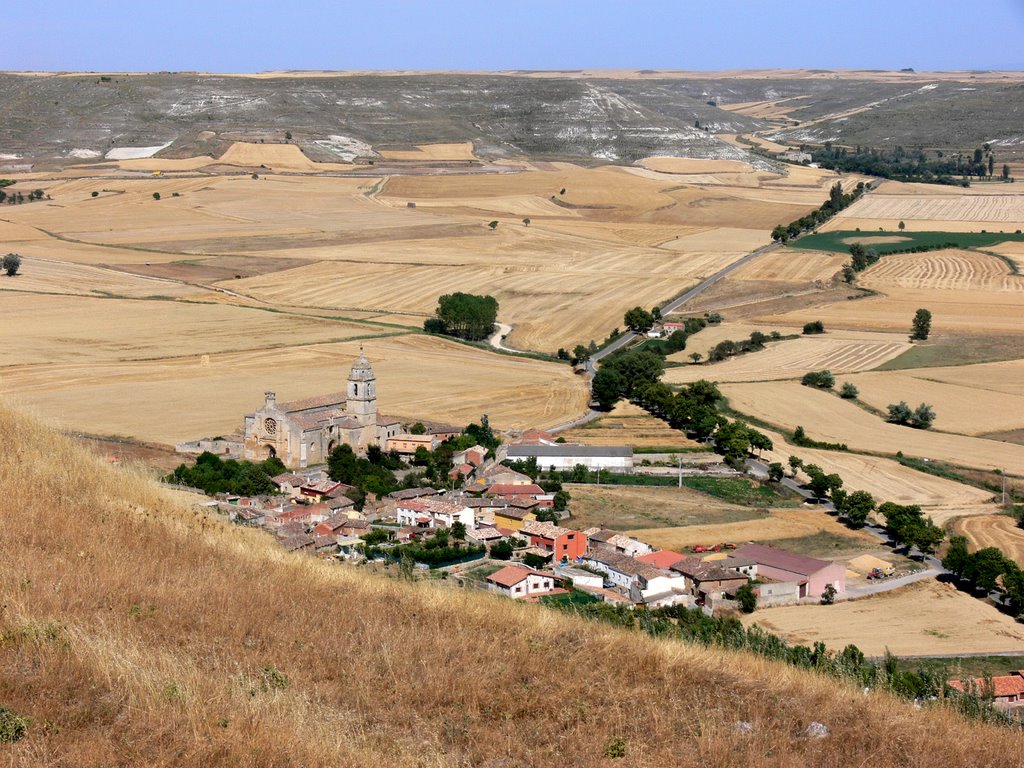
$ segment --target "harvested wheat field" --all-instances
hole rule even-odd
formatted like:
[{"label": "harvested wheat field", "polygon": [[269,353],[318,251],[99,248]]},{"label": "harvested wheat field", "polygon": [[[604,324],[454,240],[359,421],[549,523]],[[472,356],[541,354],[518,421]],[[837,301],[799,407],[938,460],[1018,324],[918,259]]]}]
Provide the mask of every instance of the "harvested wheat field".
[{"label": "harvested wheat field", "polygon": [[[987,470],[1002,468],[1014,475],[1024,475],[1024,446],[929,430],[919,430],[886,422],[881,418],[833,394],[803,386],[796,382],[776,382],[726,384],[722,388],[732,407],[739,411],[791,430],[798,425],[804,426],[809,437],[816,440],[847,443],[851,449],[894,454],[901,451],[908,456],[941,460],[955,464]],[[942,427],[942,417],[939,412],[935,426]]]},{"label": "harvested wheat field", "polygon": [[1024,397],[1024,360],[1009,360],[1005,361],[959,366],[930,368],[926,371],[916,372],[923,378],[978,389]]},{"label": "harvested wheat field", "polygon": [[809,644],[821,640],[834,649],[853,643],[870,656],[881,656],[888,650],[897,655],[948,655],[1019,652],[1024,645],[1024,627],[986,603],[959,591],[952,585],[928,580],[867,599],[838,603],[832,606],[807,605],[763,609],[742,617],[744,625],[757,624],[794,642]]},{"label": "harvested wheat field", "polygon": [[[760,381],[775,379],[798,378],[808,371],[827,369],[837,374],[872,369],[906,351],[911,346],[904,338],[893,334],[841,331],[830,331],[829,333],[767,343],[765,349],[733,357],[720,362],[671,368],[667,370],[663,380],[669,383],[687,383],[700,379],[708,379],[720,382]],[[693,349],[699,351],[703,345],[700,341],[704,331],[693,338]],[[676,360],[687,357],[691,350],[689,340],[687,350],[674,356]],[[738,341],[745,339],[743,335],[730,337]]]},{"label": "harvested wheat field", "polygon": [[855,328],[877,330],[909,329],[911,320],[918,308],[927,307],[933,314],[932,333],[1009,334],[1024,334],[1024,314],[1020,310],[1024,294],[1024,277],[1010,275],[1007,265],[998,258],[981,253],[953,250],[911,254],[895,254],[887,256],[861,274],[858,284],[883,295],[813,307],[784,314],[757,318],[760,322],[794,324],[822,319],[827,328]]},{"label": "harvested wheat field", "polygon": [[[210,354],[204,361],[202,348],[179,357],[117,362],[113,360],[22,365],[0,369],[2,393],[67,427],[97,434],[118,434],[166,444],[205,435],[225,434],[240,429],[242,416],[262,403],[264,390],[275,390],[281,402],[343,390],[352,361],[359,354],[359,342],[351,342]],[[485,412],[497,429],[552,426],[578,416],[586,410],[589,396],[582,381],[565,365],[497,355],[457,343],[420,335],[368,339],[365,350],[377,376],[379,402],[382,413],[460,424],[478,421]]]},{"label": "harvested wheat field", "polygon": [[[891,501],[902,504],[917,504],[927,508],[927,512],[937,523],[950,517],[967,513],[965,509],[975,509],[991,499],[991,492],[906,467],[891,459],[844,452],[805,448],[789,444],[781,434],[771,430],[764,430],[773,442],[774,450],[763,454],[765,462],[778,462],[788,469],[788,457],[795,454],[807,464],[817,464],[827,473],[837,473],[845,480],[844,488],[849,491],[862,490],[869,492],[880,502]],[[991,508],[981,506],[981,511],[987,513]],[[799,479],[806,480],[802,472]]]},{"label": "harvested wheat field", "polygon": [[626,532],[659,548],[679,551],[687,547],[728,542],[740,544],[748,542],[768,542],[780,539],[790,539],[813,536],[822,532],[845,538],[863,540],[865,549],[877,548],[877,540],[864,532],[852,531],[839,523],[832,517],[818,510],[798,508],[794,509],[771,509],[768,517],[737,522],[717,523],[655,528],[640,528]]},{"label": "harvested wheat field", "polygon": [[834,253],[781,248],[762,255],[731,273],[730,279],[738,280],[776,281],[790,283],[827,282],[837,277],[844,263],[850,260],[848,256]]},{"label": "harvested wheat field", "polygon": [[752,173],[754,169],[748,164],[740,161],[728,160],[709,160],[701,159],[659,156],[646,158],[636,163],[641,167],[661,173],[682,175],[691,174]]},{"label": "harvested wheat field", "polygon": [[414,161],[421,160],[427,161],[432,160],[475,160],[473,142],[466,142],[417,145],[414,149],[405,150],[381,148],[377,150],[383,158],[393,160],[410,160]]},{"label": "harvested wheat field", "polygon": [[904,221],[910,230],[961,231],[956,224],[971,223],[975,232],[985,227],[997,231],[1001,228],[1013,231],[1024,219],[1024,195],[937,195],[933,196],[881,194],[876,193],[865,197],[839,213],[832,221],[822,227],[823,231],[852,228],[850,220],[868,220],[875,222],[874,226],[888,226],[889,222]]},{"label": "harvested wheat field", "polygon": [[998,547],[1004,555],[1024,567],[1024,531],[1017,524],[1014,518],[1005,514],[990,514],[991,515],[965,517],[955,521],[953,528],[956,534],[966,536],[969,542],[969,550],[975,551],[988,547]]},{"label": "harvested wheat field", "polygon": [[[628,402],[619,402],[612,411],[590,424],[560,433],[566,440],[594,446],[629,445],[636,449],[657,449],[661,451],[690,450],[699,447],[698,443],[687,438],[684,432],[673,429],[663,420],[652,416],[642,409]],[[637,456],[638,461],[643,457]]]},{"label": "harvested wheat field", "polygon": [[855,384],[859,390],[859,401],[885,412],[889,404],[905,401],[915,406],[920,402],[926,402],[935,408],[938,418],[935,426],[943,431],[969,435],[977,435],[1024,427],[1024,394],[1012,394],[998,391],[988,383],[984,366],[964,366],[963,383],[950,383],[932,375],[933,369],[917,369],[905,371],[890,371],[856,374],[843,378]]},{"label": "harvested wheat field", "polygon": [[642,530],[642,535],[636,534],[643,540],[656,529],[760,520],[767,517],[767,511],[728,503],[688,488],[566,484],[571,496],[570,508],[572,516],[566,524],[580,530],[590,527],[604,527],[616,530]]},{"label": "harvested wheat field", "polygon": [[109,269],[32,257],[23,255],[20,273],[12,279],[0,279],[0,291],[52,294],[61,294],[105,297],[144,298],[151,297],[209,299],[210,294],[174,280],[132,275]]}]

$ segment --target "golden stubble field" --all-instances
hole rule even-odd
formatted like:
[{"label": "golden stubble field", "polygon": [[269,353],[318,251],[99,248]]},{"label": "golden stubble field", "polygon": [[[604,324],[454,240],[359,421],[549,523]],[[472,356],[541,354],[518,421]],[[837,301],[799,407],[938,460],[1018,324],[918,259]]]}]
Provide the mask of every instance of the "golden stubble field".
[{"label": "golden stubble field", "polygon": [[888,650],[897,655],[957,655],[967,653],[1019,652],[1024,645],[1024,627],[1008,616],[947,584],[929,580],[868,599],[839,603],[832,606],[792,606],[764,609],[741,617],[746,626],[756,624],[793,642],[808,644],[821,640],[830,648],[841,648],[850,643],[857,645],[866,655],[881,656]]}]

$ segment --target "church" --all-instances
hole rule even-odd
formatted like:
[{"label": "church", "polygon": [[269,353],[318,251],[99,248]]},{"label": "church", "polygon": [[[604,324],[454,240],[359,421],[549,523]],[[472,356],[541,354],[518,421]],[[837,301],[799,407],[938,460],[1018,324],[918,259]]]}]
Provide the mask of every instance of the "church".
[{"label": "church", "polygon": [[280,458],[286,466],[298,468],[325,463],[332,449],[344,443],[361,453],[372,443],[385,447],[388,439],[402,432],[399,421],[382,416],[377,412],[376,381],[372,368],[361,347],[359,356],[351,368],[346,391],[298,401],[278,403],[274,392],[266,391],[264,407],[245,416],[243,458],[253,460],[262,460],[272,456]]}]

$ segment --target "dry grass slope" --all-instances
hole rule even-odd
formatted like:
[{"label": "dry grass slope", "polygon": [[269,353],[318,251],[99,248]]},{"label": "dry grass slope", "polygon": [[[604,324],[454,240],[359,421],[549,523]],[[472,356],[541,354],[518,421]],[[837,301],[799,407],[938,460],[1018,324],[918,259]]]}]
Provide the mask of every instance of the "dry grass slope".
[{"label": "dry grass slope", "polygon": [[[261,533],[231,528],[141,477],[105,465],[67,440],[4,406],[0,410],[0,486],[11,504],[0,531],[0,584],[5,600],[0,617],[0,668],[4,706],[33,719],[27,737],[3,748],[6,765],[295,766],[603,765],[608,741],[621,738],[626,746],[624,765],[926,766],[940,750],[948,767],[1021,763],[1024,750],[1017,734],[967,724],[948,712],[921,712],[884,695],[867,696],[837,683],[766,661],[664,642],[481,595],[440,587],[408,584],[284,553]],[[829,739],[806,739],[799,734],[812,718],[831,725]],[[42,485],[68,491],[48,498],[21,492]],[[736,733],[738,719],[754,722],[752,735]]]}]

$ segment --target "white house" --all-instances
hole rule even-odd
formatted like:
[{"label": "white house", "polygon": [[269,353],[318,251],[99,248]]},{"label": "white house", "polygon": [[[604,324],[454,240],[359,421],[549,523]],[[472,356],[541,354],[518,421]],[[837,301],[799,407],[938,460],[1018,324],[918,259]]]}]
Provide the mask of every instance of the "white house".
[{"label": "white house", "polygon": [[610,550],[596,550],[588,553],[583,559],[583,563],[604,573],[612,584],[628,594],[634,603],[650,605],[656,607],[685,603],[690,600],[686,592],[686,578],[681,574],[667,570]]},{"label": "white house", "polygon": [[396,503],[396,515],[399,525],[405,527],[432,529],[440,527],[451,528],[455,522],[461,522],[468,531],[475,529],[475,518],[473,510],[469,507],[463,504],[428,497],[424,498],[403,500]]},{"label": "white house", "polygon": [[536,445],[523,444],[508,446],[506,458],[510,461],[536,459],[538,467],[542,469],[571,470],[578,464],[593,470],[600,469],[622,473],[631,473],[634,465],[632,446],[586,446],[565,444],[547,445]]},{"label": "white house", "polygon": [[547,593],[554,589],[554,576],[520,566],[507,566],[487,577],[487,581],[491,590],[497,593],[513,598],[521,598],[530,595]]}]

